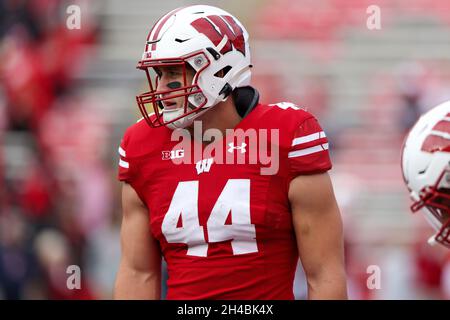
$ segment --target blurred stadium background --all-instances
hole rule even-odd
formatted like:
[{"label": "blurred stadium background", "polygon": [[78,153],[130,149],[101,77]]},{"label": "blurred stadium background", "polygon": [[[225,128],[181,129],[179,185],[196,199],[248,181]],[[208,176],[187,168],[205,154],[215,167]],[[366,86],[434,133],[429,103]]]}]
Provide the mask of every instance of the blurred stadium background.
[{"label": "blurred stadium background", "polygon": [[[125,128],[140,118],[134,98],[145,87],[144,74],[135,69],[149,29],[160,16],[176,7],[200,2],[175,0],[107,0],[91,1],[23,0],[0,0],[0,299],[110,299],[119,259],[120,183],[115,179],[118,159],[116,151]],[[426,241],[432,232],[421,216],[409,214],[409,200],[400,173],[400,149],[405,134],[420,113],[450,97],[450,2],[446,0],[325,0],[321,1],[303,0],[220,0],[203,2],[221,7],[239,18],[250,31],[254,70],[253,83],[260,91],[264,102],[292,101],[307,108],[319,118],[329,138],[334,166],[332,176],[345,223],[346,247],[350,299],[450,299],[450,255],[444,248],[427,246]],[[75,4],[81,7],[81,30],[69,30],[66,26],[67,6]],[[80,265],[82,276],[81,290],[67,290],[68,265]],[[370,14],[365,11],[372,4],[381,8],[381,30],[368,30],[366,22]],[[373,264],[381,269],[381,288],[372,290],[367,287],[367,268]],[[306,291],[299,268],[295,291],[297,299],[305,299]]]}]

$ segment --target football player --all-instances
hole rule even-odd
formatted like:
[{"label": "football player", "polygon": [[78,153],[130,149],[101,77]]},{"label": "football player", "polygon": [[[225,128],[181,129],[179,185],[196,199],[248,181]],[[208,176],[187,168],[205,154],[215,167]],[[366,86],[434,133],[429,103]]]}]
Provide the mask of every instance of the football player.
[{"label": "football player", "polygon": [[407,136],[402,151],[402,171],[404,180],[410,192],[410,196],[413,201],[410,209],[414,212],[421,211],[436,232],[428,241],[432,245],[438,243],[450,249],[450,152],[450,100],[433,108],[420,117]]},{"label": "football player", "polygon": [[[115,286],[115,299],[161,299],[161,257],[166,260],[168,272],[167,299],[293,299],[293,281],[299,256],[306,274],[309,299],[345,299],[347,295],[343,251],[343,226],[328,172],[331,166],[326,135],[313,115],[291,103],[260,104],[258,91],[250,86],[251,66],[248,32],[234,16],[218,8],[204,5],[196,5],[176,9],[163,16],[152,28],[147,38],[143,55],[136,68],[145,71],[149,84],[149,91],[138,96],[136,101],[144,118],[127,129],[120,146],[119,179],[124,182],[122,194],[123,216],[121,234],[122,256]],[[178,131],[192,133],[198,120],[204,132],[211,129],[224,135],[208,142],[191,135],[188,143],[194,147],[214,147],[209,157],[191,161],[186,148],[181,148],[172,135]],[[271,174],[261,174],[265,163],[248,161],[250,153],[266,142],[277,149],[271,161],[278,162],[277,171]],[[256,144],[229,142],[230,132],[273,132],[277,134],[258,134]],[[243,156],[245,161],[237,163],[222,160],[229,155]],[[175,163],[181,158],[186,161]]]}]

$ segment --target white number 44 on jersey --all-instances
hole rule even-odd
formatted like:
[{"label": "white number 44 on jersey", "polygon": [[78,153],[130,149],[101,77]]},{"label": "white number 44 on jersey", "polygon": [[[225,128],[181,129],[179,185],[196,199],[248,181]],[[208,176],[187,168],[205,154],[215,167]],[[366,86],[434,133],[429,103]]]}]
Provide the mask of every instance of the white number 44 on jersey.
[{"label": "white number 44 on jersey", "polygon": [[[243,254],[257,252],[255,224],[251,224],[250,215],[250,180],[246,179],[229,179],[226,184],[215,204],[208,219],[206,228],[207,230],[209,243],[213,243],[231,240],[231,246],[234,254]],[[199,225],[198,208],[198,199],[199,181],[186,181],[179,183],[172,198],[171,203],[162,223],[162,231],[168,243],[184,243],[188,245],[187,255],[207,257],[208,244],[205,239],[203,227]],[[225,224],[230,211],[232,224],[230,225]],[[182,227],[176,227],[181,215]]]}]

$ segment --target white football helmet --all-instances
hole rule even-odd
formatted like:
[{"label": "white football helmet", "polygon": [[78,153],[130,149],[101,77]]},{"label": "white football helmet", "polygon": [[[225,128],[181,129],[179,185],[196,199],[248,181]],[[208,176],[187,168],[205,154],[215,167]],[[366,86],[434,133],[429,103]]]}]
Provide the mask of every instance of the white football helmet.
[{"label": "white football helmet", "polygon": [[410,131],[405,140],[402,153],[402,170],[404,180],[410,192],[410,196],[414,202],[410,209],[415,212],[421,209],[428,221],[437,231],[429,241],[430,245],[436,242],[450,248],[450,100],[437,106],[426,113],[420,118]]},{"label": "white football helmet", "polygon": [[[250,85],[251,70],[250,50],[248,40],[249,36],[243,25],[234,17],[226,11],[212,6],[202,5],[195,5],[176,9],[168,13],[158,20],[149,33],[142,58],[138,63],[137,68],[145,71],[149,82],[150,90],[136,97],[139,108],[145,119],[152,127],[167,125],[171,128],[183,128],[192,124],[193,120],[218,103],[226,100],[235,88]],[[182,66],[184,75],[184,84],[180,87],[163,91],[157,91],[158,76],[149,71],[153,68],[162,66]],[[184,97],[184,107],[176,110],[164,111],[162,101]],[[186,83],[186,72],[187,64],[195,70],[192,83]],[[146,108],[147,104],[152,106],[155,116],[151,118]]]}]

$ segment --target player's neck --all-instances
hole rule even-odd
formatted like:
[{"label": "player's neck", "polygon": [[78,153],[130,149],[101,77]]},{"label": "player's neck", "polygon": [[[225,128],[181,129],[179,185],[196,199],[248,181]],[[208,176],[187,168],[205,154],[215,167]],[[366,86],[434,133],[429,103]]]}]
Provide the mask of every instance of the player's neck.
[{"label": "player's neck", "polygon": [[200,117],[196,120],[202,121],[202,136],[206,130],[211,129],[219,129],[224,137],[227,129],[233,129],[239,124],[242,119],[239,115],[234,104],[233,99],[230,98],[225,101],[220,103],[212,108],[206,112]]}]

